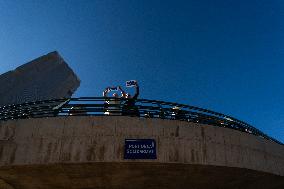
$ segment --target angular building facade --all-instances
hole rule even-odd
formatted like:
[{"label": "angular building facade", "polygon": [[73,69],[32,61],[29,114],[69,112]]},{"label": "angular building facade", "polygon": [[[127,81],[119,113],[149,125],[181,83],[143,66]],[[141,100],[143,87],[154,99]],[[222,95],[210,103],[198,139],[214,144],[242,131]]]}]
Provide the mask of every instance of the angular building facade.
[{"label": "angular building facade", "polygon": [[59,53],[55,51],[48,54],[40,57],[19,67],[12,71],[7,72],[1,75],[0,76],[0,106],[11,104],[17,104],[34,101],[41,100],[64,98],[69,98],[80,85],[80,80],[59,54]]}]

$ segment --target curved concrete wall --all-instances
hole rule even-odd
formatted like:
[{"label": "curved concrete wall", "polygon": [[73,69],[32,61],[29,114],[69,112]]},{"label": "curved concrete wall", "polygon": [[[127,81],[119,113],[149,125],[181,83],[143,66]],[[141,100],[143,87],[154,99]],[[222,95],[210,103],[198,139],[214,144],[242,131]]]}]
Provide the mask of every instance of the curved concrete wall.
[{"label": "curved concrete wall", "polygon": [[[245,168],[284,176],[284,146],[275,143],[249,134],[230,129],[172,120],[148,119],[125,117],[98,117],[86,116],[84,117],[63,117],[4,121],[0,122],[0,166],[41,164],[62,163],[105,162],[141,162],[172,163],[193,164],[210,165],[232,167]],[[123,160],[125,138],[152,138],[156,140],[157,144],[157,160]]]}]

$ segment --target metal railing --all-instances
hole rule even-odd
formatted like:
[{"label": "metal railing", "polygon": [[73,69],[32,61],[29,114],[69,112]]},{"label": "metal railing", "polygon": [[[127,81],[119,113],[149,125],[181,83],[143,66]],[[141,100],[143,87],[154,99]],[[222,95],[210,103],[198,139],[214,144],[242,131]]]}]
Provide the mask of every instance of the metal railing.
[{"label": "metal railing", "polygon": [[129,100],[122,98],[89,97],[82,97],[80,98],[62,99],[46,100],[33,102],[29,102],[21,104],[14,104],[0,107],[0,120],[26,119],[31,118],[53,117],[62,116],[131,116],[145,118],[154,118],[174,120],[178,120],[211,125],[233,129],[255,135],[277,143],[283,145],[280,141],[270,137],[254,127],[244,122],[223,114],[205,109],[187,105],[167,102],[152,100],[141,99],[133,100]]}]

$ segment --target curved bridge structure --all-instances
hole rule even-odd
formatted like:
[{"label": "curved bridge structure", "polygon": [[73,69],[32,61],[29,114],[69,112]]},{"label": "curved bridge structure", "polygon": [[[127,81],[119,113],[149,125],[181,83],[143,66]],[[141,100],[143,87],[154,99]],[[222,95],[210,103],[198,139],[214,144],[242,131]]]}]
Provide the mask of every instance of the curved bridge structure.
[{"label": "curved bridge structure", "polygon": [[[271,138],[247,124],[228,116],[199,108],[182,105],[156,101],[138,100],[135,107],[129,108],[137,113],[135,114],[130,113],[123,108],[124,100],[114,105],[101,103],[106,99],[98,98],[83,98],[79,99],[65,99],[36,102],[2,107],[0,117],[2,121],[0,121],[0,188],[44,188],[130,188],[199,188],[284,188],[284,145],[280,142]],[[155,158],[126,158],[126,139],[145,139],[155,141]],[[58,101],[62,102],[59,106]]]}]

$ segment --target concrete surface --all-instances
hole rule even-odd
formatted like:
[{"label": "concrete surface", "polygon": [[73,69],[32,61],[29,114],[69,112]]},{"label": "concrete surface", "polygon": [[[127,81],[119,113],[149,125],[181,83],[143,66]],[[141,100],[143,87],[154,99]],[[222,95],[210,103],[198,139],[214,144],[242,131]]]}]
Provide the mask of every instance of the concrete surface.
[{"label": "concrete surface", "polygon": [[[230,129],[172,120],[150,119],[126,117],[112,117],[104,116],[100,117],[84,116],[82,117],[71,117],[43,118],[0,122],[0,180],[0,186],[6,183],[7,187],[20,188],[159,188],[278,188],[284,188],[284,146],[250,134]],[[157,160],[123,160],[125,138],[134,138],[155,139],[157,144]]]},{"label": "concrete surface", "polygon": [[7,72],[1,75],[0,76],[0,106],[11,104],[17,104],[39,100],[56,99],[66,97],[64,98],[69,98],[80,85],[80,81],[72,70],[58,53],[59,52],[52,52],[48,54],[40,57],[19,67],[12,71]]}]

